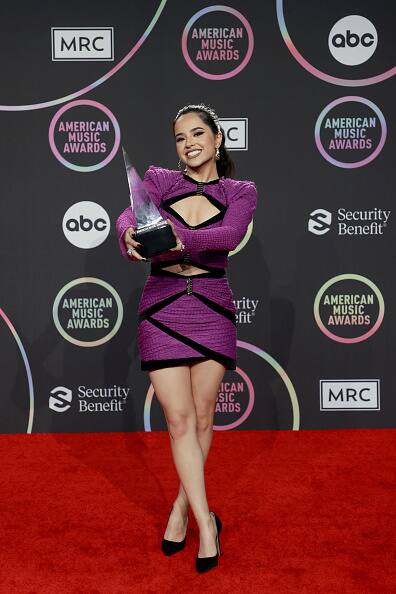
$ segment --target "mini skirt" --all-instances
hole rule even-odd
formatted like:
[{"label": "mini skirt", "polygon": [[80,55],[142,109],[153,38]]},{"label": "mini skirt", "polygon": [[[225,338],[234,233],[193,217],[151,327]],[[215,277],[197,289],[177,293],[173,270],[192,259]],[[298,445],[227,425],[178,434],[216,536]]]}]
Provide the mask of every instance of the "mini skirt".
[{"label": "mini skirt", "polygon": [[138,334],[137,338],[142,370],[149,370],[180,365],[185,365],[205,359],[213,359],[224,365],[226,369],[236,369],[236,349],[237,345],[236,308],[233,301],[233,294],[224,268],[210,268],[205,266],[206,272],[190,275],[182,275],[162,268],[164,262],[151,263],[150,273],[143,288],[138,309]]}]

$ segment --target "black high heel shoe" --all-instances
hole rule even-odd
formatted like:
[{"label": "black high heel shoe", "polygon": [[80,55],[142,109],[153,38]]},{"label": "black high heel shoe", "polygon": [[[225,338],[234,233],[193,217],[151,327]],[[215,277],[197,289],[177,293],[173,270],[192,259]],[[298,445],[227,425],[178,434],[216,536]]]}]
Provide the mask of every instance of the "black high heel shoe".
[{"label": "black high heel shoe", "polygon": [[[162,538],[162,550],[165,555],[169,556],[182,550],[183,550],[186,544],[186,534],[182,541],[174,541]],[[187,514],[186,532],[187,534],[188,520],[188,516]],[[172,505],[171,512],[174,510]]]},{"label": "black high heel shoe", "polygon": [[210,512],[210,515],[215,519],[216,527],[216,542],[217,552],[214,556],[206,557],[196,557],[196,568],[199,573],[205,572],[217,566],[218,564],[218,558],[221,553],[219,536],[222,528],[222,524],[219,517],[213,512]]}]

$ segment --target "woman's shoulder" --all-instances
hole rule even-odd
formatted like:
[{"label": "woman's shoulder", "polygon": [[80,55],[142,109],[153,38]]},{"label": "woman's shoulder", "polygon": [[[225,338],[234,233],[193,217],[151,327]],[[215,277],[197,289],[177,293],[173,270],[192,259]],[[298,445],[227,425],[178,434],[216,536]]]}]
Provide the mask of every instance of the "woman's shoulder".
[{"label": "woman's shoulder", "polygon": [[252,180],[242,180],[231,178],[223,177],[221,178],[226,194],[231,198],[241,195],[241,194],[252,193],[253,195],[257,193],[257,188],[256,183]]},{"label": "woman's shoulder", "polygon": [[160,190],[166,191],[175,181],[180,175],[180,171],[166,168],[159,166],[151,164],[145,172],[144,179],[153,181],[157,186]]}]

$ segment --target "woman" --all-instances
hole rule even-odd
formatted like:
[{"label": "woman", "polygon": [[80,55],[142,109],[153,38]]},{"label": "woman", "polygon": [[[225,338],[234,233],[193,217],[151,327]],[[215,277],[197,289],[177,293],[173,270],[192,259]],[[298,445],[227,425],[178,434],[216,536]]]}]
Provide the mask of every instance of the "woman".
[{"label": "woman", "polygon": [[[225,136],[215,112],[204,104],[184,106],[172,122],[180,170],[171,170],[151,165],[145,174],[144,185],[161,213],[171,226],[176,240],[176,246],[151,258],[150,274],[145,284],[139,305],[138,343],[142,369],[147,371],[166,418],[173,458],[180,479],[179,492],[173,504],[162,542],[162,550],[167,556],[185,547],[189,503],[197,522],[200,536],[196,567],[199,573],[217,566],[220,553],[219,535],[222,523],[215,513],[209,511],[205,490],[204,467],[212,441],[214,409],[219,387],[226,369],[236,369],[236,309],[226,273],[229,252],[237,247],[244,237],[257,204],[257,191],[254,182],[233,180],[234,166],[225,147]],[[116,224],[120,250],[125,257],[137,262],[145,259],[138,253],[139,244],[134,238],[136,222],[129,206],[119,217]]]}]

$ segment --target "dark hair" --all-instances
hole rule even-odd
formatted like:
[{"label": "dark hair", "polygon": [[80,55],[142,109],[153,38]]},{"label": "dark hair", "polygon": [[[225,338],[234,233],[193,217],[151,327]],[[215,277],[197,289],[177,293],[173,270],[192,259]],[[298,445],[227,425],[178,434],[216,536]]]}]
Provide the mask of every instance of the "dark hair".
[{"label": "dark hair", "polygon": [[[196,112],[203,122],[210,127],[214,134],[218,134],[218,127],[216,121],[218,119],[216,114],[213,109],[203,104],[195,105],[191,104],[185,106],[179,110],[173,122],[173,129],[178,118],[183,115],[190,112]],[[219,177],[224,176],[232,179],[235,175],[235,165],[228,152],[225,146],[225,134],[224,130],[220,125],[220,130],[222,133],[222,139],[219,148],[220,158],[216,162],[216,166]]]}]

